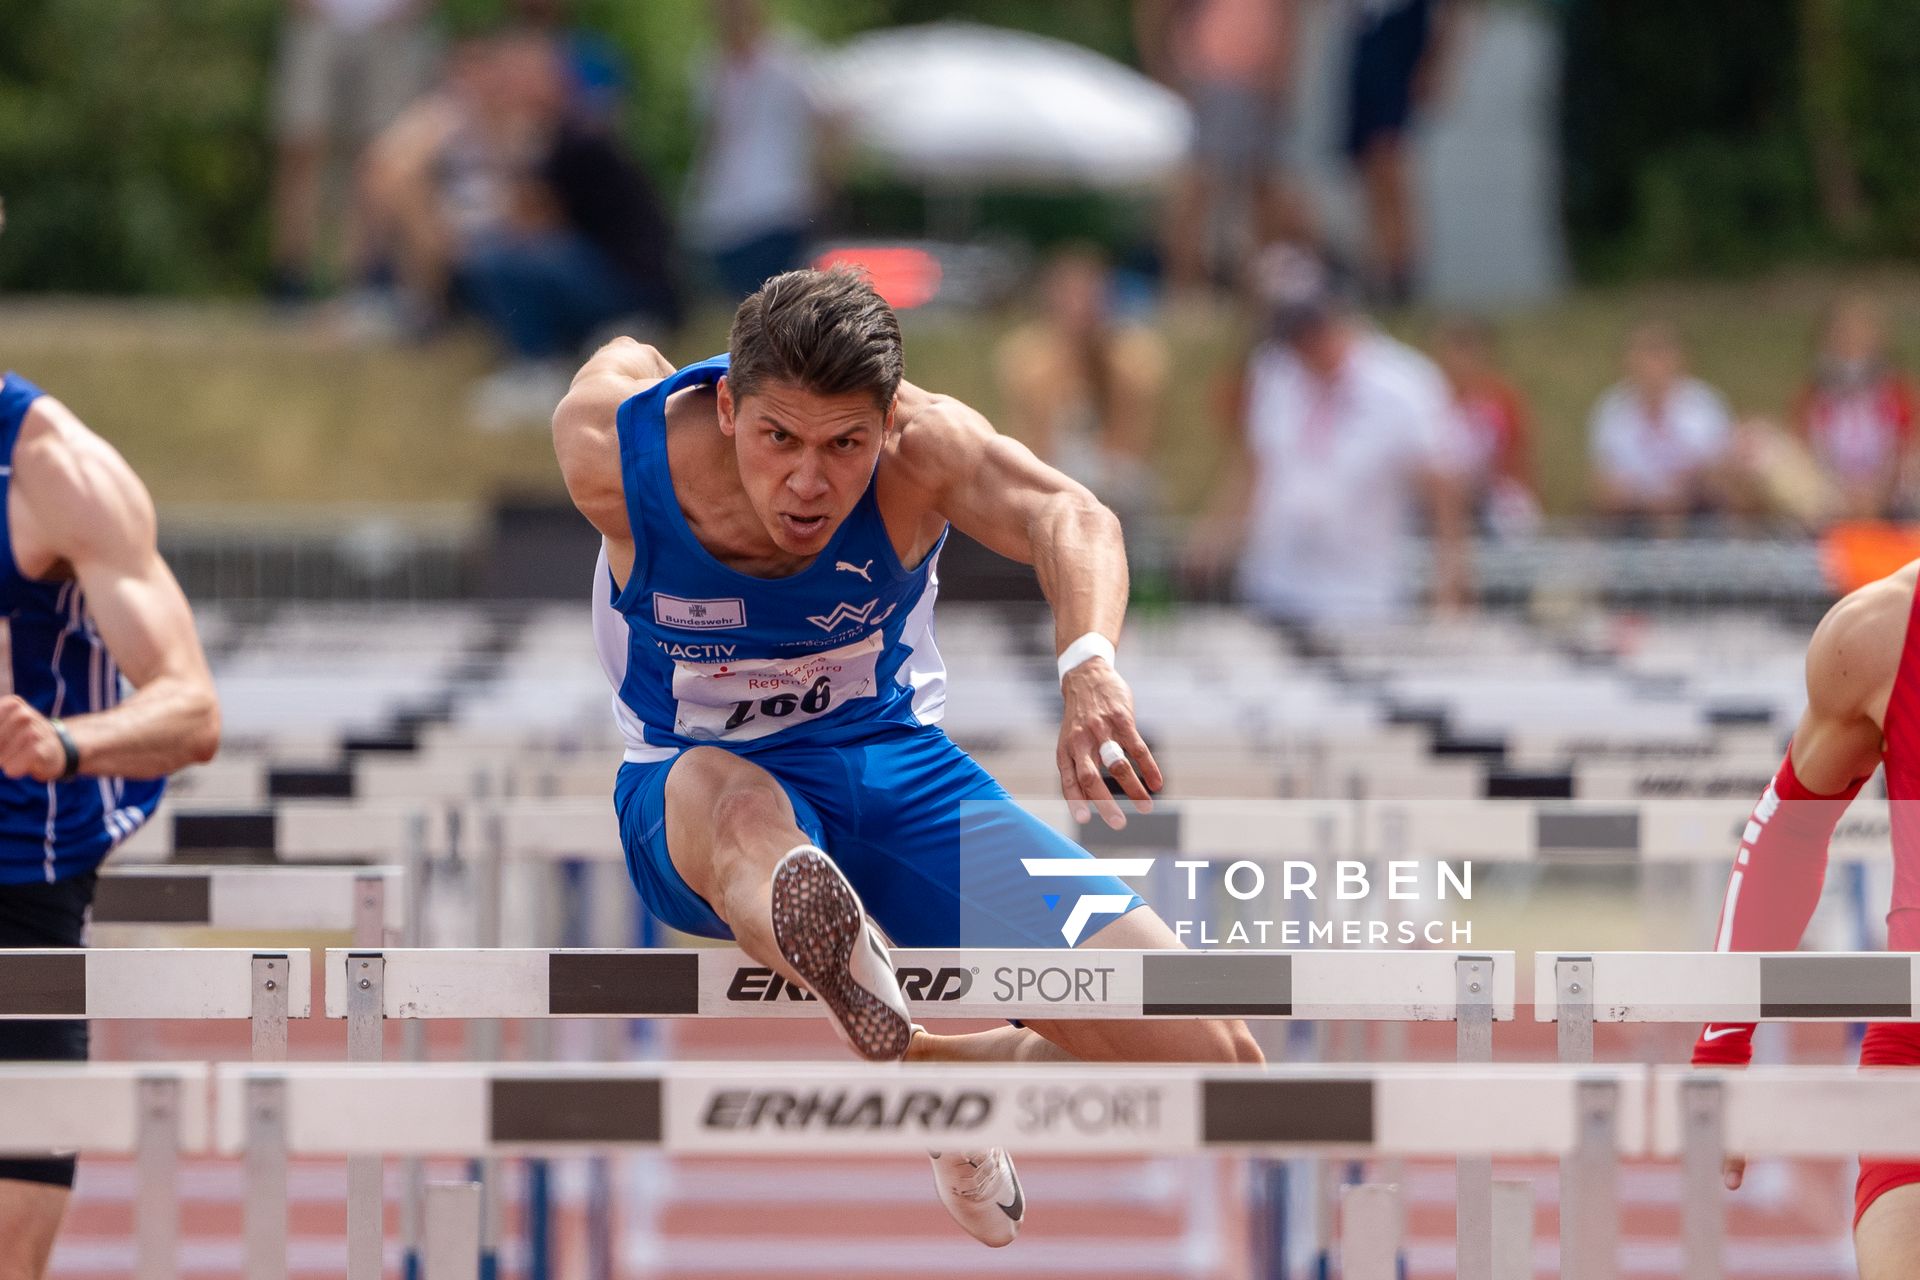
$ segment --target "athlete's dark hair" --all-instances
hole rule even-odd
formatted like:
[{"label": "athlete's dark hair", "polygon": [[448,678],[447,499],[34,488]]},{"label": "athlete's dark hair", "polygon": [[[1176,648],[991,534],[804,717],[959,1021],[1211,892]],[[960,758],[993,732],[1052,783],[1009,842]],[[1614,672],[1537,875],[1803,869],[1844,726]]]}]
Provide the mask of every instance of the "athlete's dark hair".
[{"label": "athlete's dark hair", "polygon": [[862,272],[840,267],[830,271],[796,270],[772,278],[739,305],[731,328],[728,382],[737,398],[753,394],[769,380],[791,383],[819,396],[867,392],[883,410],[890,406],[903,375],[904,358],[898,318]]}]

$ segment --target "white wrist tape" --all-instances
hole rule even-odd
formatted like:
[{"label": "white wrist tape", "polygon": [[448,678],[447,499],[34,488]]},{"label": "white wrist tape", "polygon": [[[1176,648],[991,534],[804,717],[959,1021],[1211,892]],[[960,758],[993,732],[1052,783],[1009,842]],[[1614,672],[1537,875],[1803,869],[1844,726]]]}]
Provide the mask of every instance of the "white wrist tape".
[{"label": "white wrist tape", "polygon": [[1103,658],[1111,668],[1116,666],[1116,656],[1114,644],[1098,632],[1089,632],[1072,641],[1058,657],[1057,667],[1059,676],[1062,681],[1070,670],[1095,657]]}]

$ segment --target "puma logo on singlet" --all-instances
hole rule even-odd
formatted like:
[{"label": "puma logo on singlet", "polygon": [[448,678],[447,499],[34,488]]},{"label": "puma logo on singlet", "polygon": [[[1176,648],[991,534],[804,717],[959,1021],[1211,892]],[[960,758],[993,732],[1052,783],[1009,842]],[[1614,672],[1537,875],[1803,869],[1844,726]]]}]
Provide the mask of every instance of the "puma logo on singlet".
[{"label": "puma logo on singlet", "polygon": [[836,561],[836,571],[843,571],[856,574],[870,583],[870,566],[874,562],[870,559],[862,565],[857,566],[847,561]]}]

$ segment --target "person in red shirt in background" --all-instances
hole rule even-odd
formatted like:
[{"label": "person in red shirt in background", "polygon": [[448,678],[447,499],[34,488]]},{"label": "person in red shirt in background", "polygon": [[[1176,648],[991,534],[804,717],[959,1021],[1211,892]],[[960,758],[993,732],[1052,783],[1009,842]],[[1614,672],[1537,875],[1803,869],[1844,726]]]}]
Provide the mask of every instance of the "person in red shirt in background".
[{"label": "person in red shirt in background", "polygon": [[1438,332],[1434,355],[1448,382],[1467,442],[1465,474],[1476,519],[1481,528],[1500,536],[1522,535],[1537,530],[1541,516],[1533,470],[1531,413],[1523,395],[1500,371],[1493,327],[1484,319],[1462,316],[1447,321]]},{"label": "person in red shirt in background", "polygon": [[1870,298],[1854,294],[1835,302],[1822,328],[1813,373],[1800,394],[1793,415],[1796,429],[1839,494],[1841,516],[1854,519],[1883,519],[1895,515],[1901,503],[1902,478],[1911,456],[1915,403],[1913,384],[1890,360],[1881,308]]}]

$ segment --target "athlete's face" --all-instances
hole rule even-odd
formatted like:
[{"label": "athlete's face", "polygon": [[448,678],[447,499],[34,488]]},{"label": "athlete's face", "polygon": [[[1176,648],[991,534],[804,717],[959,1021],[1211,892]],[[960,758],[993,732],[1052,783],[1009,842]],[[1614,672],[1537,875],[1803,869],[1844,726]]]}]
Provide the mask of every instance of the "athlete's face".
[{"label": "athlete's face", "polygon": [[892,421],[892,408],[882,411],[866,392],[823,397],[791,384],[770,381],[746,397],[734,398],[728,379],[721,378],[716,396],[721,430],[734,439],[739,472],[751,505],[775,544],[792,555],[813,555],[824,549],[836,528],[854,509],[872,477],[882,443]]}]

